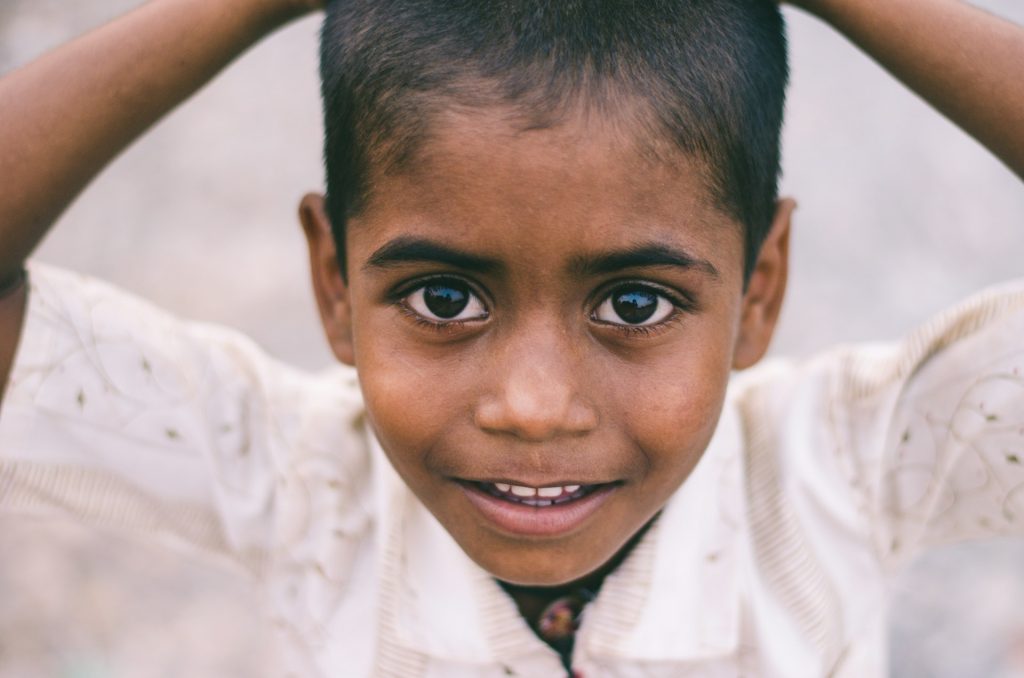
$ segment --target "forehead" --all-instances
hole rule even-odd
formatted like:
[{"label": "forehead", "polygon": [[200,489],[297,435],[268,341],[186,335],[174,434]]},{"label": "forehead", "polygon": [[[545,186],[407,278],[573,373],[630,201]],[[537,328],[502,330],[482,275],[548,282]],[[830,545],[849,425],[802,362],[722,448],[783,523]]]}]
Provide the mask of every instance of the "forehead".
[{"label": "forehead", "polygon": [[429,134],[400,168],[372,178],[365,207],[349,224],[348,240],[352,253],[378,247],[395,237],[418,236],[440,239],[485,252],[495,258],[548,265],[559,259],[590,253],[660,243],[682,247],[713,263],[724,276],[741,275],[743,229],[716,206],[703,175],[703,166],[641,134],[621,116],[610,118],[580,113],[543,128],[526,128],[511,114],[498,108],[481,111],[446,113],[431,124]]}]

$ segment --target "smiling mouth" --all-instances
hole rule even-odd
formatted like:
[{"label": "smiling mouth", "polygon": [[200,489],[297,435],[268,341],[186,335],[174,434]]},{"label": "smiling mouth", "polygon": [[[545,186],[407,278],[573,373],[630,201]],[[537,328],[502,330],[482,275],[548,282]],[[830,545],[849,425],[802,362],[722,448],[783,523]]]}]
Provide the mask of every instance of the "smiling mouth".
[{"label": "smiling mouth", "polygon": [[499,499],[528,506],[541,508],[568,503],[581,498],[601,487],[600,485],[583,485],[577,484],[539,488],[505,483],[480,482],[476,484],[481,490]]},{"label": "smiling mouth", "polygon": [[494,528],[510,536],[534,538],[554,538],[567,536],[583,528],[606,502],[622,486],[621,482],[590,484],[577,483],[539,487],[496,481],[459,481],[459,485],[480,516]]}]

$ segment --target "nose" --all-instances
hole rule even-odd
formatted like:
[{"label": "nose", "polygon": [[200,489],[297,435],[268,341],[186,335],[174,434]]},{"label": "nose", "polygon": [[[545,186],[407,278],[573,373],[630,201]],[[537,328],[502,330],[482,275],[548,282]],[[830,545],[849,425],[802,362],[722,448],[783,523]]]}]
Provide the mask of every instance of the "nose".
[{"label": "nose", "polygon": [[585,381],[578,348],[572,345],[571,338],[551,332],[524,333],[494,353],[492,388],[480,398],[474,413],[476,426],[490,433],[510,434],[527,441],[541,442],[563,436],[579,436],[595,429],[599,420],[598,413],[585,393],[581,392],[581,384]]}]

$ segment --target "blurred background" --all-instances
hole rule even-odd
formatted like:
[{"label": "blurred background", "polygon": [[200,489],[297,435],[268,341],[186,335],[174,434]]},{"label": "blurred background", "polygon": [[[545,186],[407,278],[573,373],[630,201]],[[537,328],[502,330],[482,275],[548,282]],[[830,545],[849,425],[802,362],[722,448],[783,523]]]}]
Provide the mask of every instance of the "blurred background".
[{"label": "blurred background", "polygon": [[[785,137],[784,192],[798,197],[791,289],[774,352],[803,356],[838,342],[896,339],[933,313],[989,284],[1024,274],[1024,186],[980,147],[928,108],[826,26],[801,14],[789,12],[793,75]],[[316,18],[298,22],[255,49],[119,159],[72,208],[38,253],[38,258],[108,279],[186,316],[240,327],[277,357],[313,369],[330,363],[312,301],[302,238],[294,214],[302,193],[322,187],[316,67]],[[0,678],[261,677],[265,642],[253,592],[221,570],[176,552],[79,527],[0,519]],[[889,621],[893,677],[1024,677],[1024,543],[1010,541],[961,546],[928,555],[898,584]],[[44,51],[139,4],[137,0],[0,0],[0,72],[7,72]],[[986,0],[975,3],[1024,24],[1024,4],[1018,0]]]}]

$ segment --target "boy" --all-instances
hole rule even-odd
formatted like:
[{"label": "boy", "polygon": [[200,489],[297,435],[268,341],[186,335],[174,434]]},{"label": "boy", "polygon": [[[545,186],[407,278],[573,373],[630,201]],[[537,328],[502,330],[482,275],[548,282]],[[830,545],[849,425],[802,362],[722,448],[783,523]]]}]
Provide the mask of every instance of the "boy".
[{"label": "boy", "polygon": [[[1022,296],[1018,286],[988,293],[925,328],[897,351],[841,351],[800,367],[776,366],[747,374],[725,399],[729,371],[757,363],[768,344],[785,287],[790,200],[774,204],[785,60],[778,10],[759,1],[643,4],[346,2],[331,6],[323,40],[328,200],[308,195],[301,208],[325,330],[338,359],[358,368],[359,384],[336,373],[309,378],[272,364],[233,334],[182,324],[98,284],[34,266],[29,306],[19,272],[25,255],[67,201],[120,148],[246,45],[305,8],[293,3],[162,0],[10,77],[3,82],[4,241],[3,372],[11,371],[0,434],[6,510],[65,510],[83,519],[158,530],[235,557],[267,582],[271,607],[302,675],[555,675],[562,666],[586,675],[876,675],[881,669],[877,623],[887,575],[909,553],[942,540],[1016,533],[1023,473],[1019,463]],[[1021,31],[955,2],[835,0],[806,5],[853,37],[1022,174]],[[962,50],[937,48],[932,35],[964,35]],[[74,64],[77,81],[58,77]]]}]

